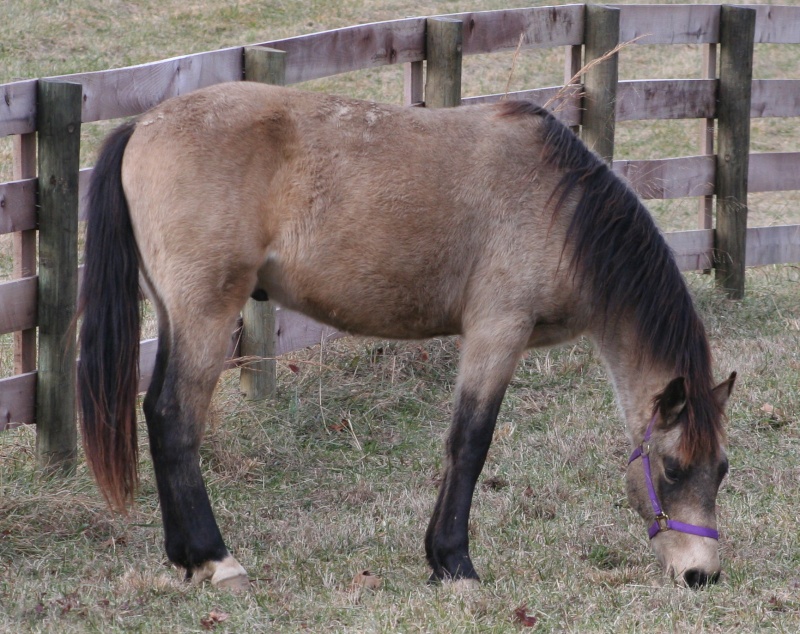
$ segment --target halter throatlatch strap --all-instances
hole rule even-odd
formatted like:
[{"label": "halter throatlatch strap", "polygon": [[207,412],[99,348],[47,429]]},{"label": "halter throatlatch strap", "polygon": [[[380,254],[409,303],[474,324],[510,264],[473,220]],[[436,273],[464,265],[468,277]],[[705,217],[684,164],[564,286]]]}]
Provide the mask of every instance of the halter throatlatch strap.
[{"label": "halter throatlatch strap", "polygon": [[661,507],[653,482],[649,456],[650,448],[649,441],[656,418],[655,413],[647,428],[642,442],[633,452],[628,460],[629,465],[638,458],[642,459],[646,484],[651,503],[655,516],[655,520],[648,530],[649,538],[652,539],[661,532],[671,530],[719,540],[719,532],[714,529],[685,523],[670,519]]}]

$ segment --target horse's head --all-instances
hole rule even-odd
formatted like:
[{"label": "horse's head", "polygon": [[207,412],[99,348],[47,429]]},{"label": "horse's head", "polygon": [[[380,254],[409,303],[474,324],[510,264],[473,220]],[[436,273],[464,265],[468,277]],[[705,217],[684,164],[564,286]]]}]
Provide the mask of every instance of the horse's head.
[{"label": "horse's head", "polygon": [[[668,573],[692,588],[716,582],[721,570],[717,541],[716,502],[719,487],[728,469],[727,457],[719,439],[715,437],[716,445],[711,447],[692,446],[685,437],[688,433],[687,388],[685,378],[675,379],[656,397],[654,411],[641,441],[631,456],[626,476],[628,498],[633,508],[645,519],[655,554]],[[720,417],[735,380],[735,373],[711,391],[712,407],[706,409],[714,416]],[[713,427],[720,429],[717,419]]]}]

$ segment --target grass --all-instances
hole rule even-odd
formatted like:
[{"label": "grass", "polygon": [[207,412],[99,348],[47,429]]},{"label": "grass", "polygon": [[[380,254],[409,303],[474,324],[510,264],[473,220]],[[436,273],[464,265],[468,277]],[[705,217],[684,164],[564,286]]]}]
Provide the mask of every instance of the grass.
[{"label": "grass", "polygon": [[[227,374],[220,385],[202,454],[203,467],[220,525],[234,551],[255,579],[250,594],[232,597],[209,587],[186,585],[164,559],[153,478],[147,456],[142,461],[143,482],[137,506],[128,519],[111,515],[103,506],[83,465],[72,479],[41,481],[33,468],[34,433],[29,428],[0,436],[0,596],[0,631],[199,631],[214,608],[230,616],[215,626],[216,631],[485,631],[508,632],[521,605],[536,618],[538,631],[753,630],[795,631],[800,624],[799,583],[794,507],[797,491],[800,324],[799,272],[786,266],[753,272],[745,301],[735,304],[718,296],[705,276],[688,277],[709,328],[721,374],[734,367],[741,373],[729,424],[731,471],[719,498],[724,572],[720,585],[696,593],[670,585],[649,552],[641,521],[627,506],[621,481],[628,448],[606,376],[586,342],[527,356],[513,380],[478,492],[471,528],[474,555],[485,584],[466,594],[428,586],[421,539],[435,495],[458,349],[456,339],[402,344],[356,339],[341,340],[281,359],[278,398],[267,404],[250,404],[239,398],[235,374]],[[379,590],[356,593],[348,589],[353,575],[366,568],[383,580]]]},{"label": "grass", "polygon": [[[618,632],[639,631],[797,631],[800,627],[800,552],[797,547],[797,501],[800,476],[800,269],[784,266],[749,270],[746,300],[732,303],[717,295],[709,276],[687,275],[709,331],[720,379],[735,368],[740,377],[729,411],[730,473],[718,497],[724,574],[719,585],[697,592],[675,587],[664,578],[648,546],[644,526],[624,499],[623,470],[629,449],[605,373],[587,342],[529,354],[517,370],[500,415],[496,436],[478,490],[470,528],[474,559],[485,583],[467,592],[427,585],[422,538],[435,497],[458,357],[457,339],[402,344],[360,339],[341,340],[280,359],[278,395],[273,402],[254,404],[241,400],[235,373],[227,373],[220,383],[202,452],[202,465],[218,520],[228,544],[253,577],[252,591],[240,597],[185,583],[165,559],[150,457],[142,456],[142,489],[129,517],[114,516],[104,506],[82,461],[74,477],[43,480],[34,469],[35,432],[30,427],[0,434],[0,632],[225,632],[298,631],[507,632],[531,624],[530,631]],[[186,53],[395,17],[501,7],[502,2],[413,2],[409,0],[322,2],[159,2],[10,0],[0,30],[0,81],[138,63]],[[621,125],[618,156],[636,158],[690,154],[697,145],[696,123]],[[699,74],[697,47],[640,48],[624,52],[624,78]],[[389,68],[313,82],[311,88],[395,101],[401,98],[401,71]],[[533,51],[520,54],[510,89],[559,83],[562,71],[560,52]],[[512,54],[471,58],[465,64],[465,94],[504,91]],[[750,196],[752,224],[799,223],[797,193]],[[791,120],[757,122],[753,132],[760,151],[798,148],[797,131]],[[764,76],[794,76],[799,67],[796,47],[771,47],[756,68]],[[696,201],[651,204],[661,225],[670,229],[693,227]],[[364,569],[381,578],[379,589],[354,591],[350,581]],[[90,164],[102,127],[87,127],[85,164]],[[0,181],[10,177],[9,153],[0,145]],[[0,364],[8,375],[9,336],[0,338]],[[8,273],[8,248],[0,241],[0,261]]]}]

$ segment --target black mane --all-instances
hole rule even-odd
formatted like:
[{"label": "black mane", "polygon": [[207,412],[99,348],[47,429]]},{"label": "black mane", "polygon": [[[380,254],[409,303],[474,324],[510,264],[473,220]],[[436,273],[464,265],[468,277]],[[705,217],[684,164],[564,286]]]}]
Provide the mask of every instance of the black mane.
[{"label": "black mane", "polygon": [[684,420],[685,432],[682,436],[681,454],[687,462],[703,455],[716,454],[722,433],[721,410],[713,395],[713,376],[710,351],[704,327],[694,308],[691,296],[670,249],[650,214],[633,191],[596,155],[587,148],[569,129],[543,108],[527,102],[504,103],[505,115],[534,115],[542,118],[543,162],[563,173],[554,194],[554,215],[561,212],[570,193],[577,189],[580,194],[569,224],[565,243],[572,246],[571,270],[590,290],[594,306],[606,324],[612,324],[626,314],[633,318],[641,347],[642,361],[673,366],[675,375],[686,378],[688,399]]}]

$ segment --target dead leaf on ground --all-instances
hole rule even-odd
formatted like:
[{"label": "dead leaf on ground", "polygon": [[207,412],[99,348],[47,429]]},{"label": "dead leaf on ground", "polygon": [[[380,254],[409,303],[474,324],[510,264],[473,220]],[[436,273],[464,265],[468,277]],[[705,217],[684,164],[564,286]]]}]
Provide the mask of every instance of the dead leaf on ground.
[{"label": "dead leaf on ground", "polygon": [[524,627],[534,627],[537,622],[536,616],[529,614],[528,609],[526,604],[523,604],[514,610],[514,619],[516,623]]},{"label": "dead leaf on ground", "polygon": [[355,575],[350,585],[350,591],[359,591],[363,589],[372,590],[376,590],[380,588],[382,584],[382,578],[372,573],[368,570],[363,570]]},{"label": "dead leaf on ground", "polygon": [[759,423],[762,426],[767,426],[774,429],[778,429],[784,426],[789,422],[783,410],[779,409],[768,403],[764,403],[760,409],[764,416]]},{"label": "dead leaf on ground", "polygon": [[509,486],[509,482],[503,478],[499,476],[493,476],[486,478],[483,482],[483,488],[487,490],[500,490],[505,488]]},{"label": "dead leaf on ground", "polygon": [[214,607],[210,612],[208,616],[201,619],[201,624],[205,630],[212,630],[217,624],[225,621],[229,618],[229,614],[222,611]]}]

